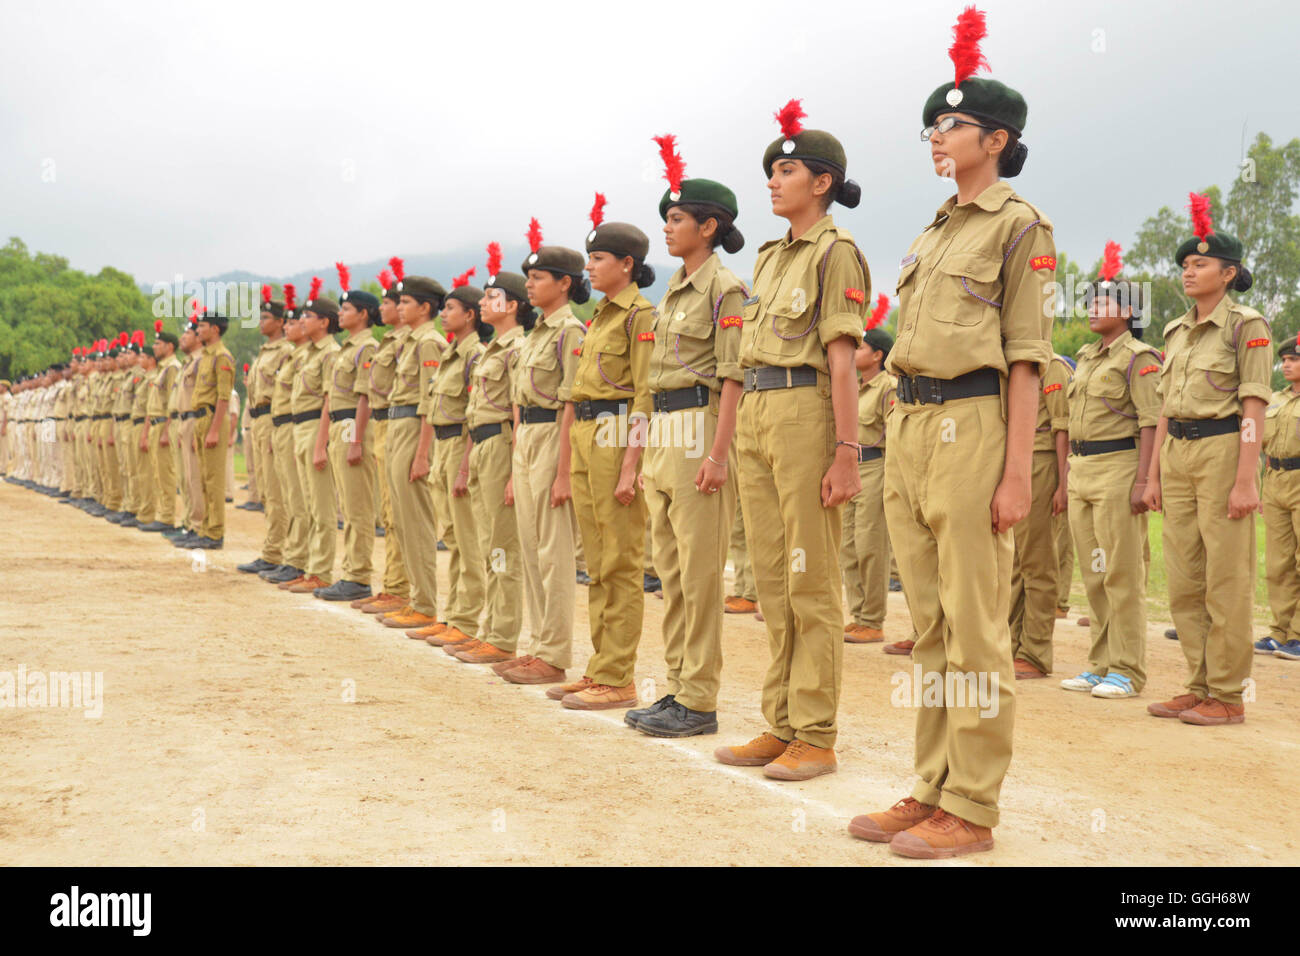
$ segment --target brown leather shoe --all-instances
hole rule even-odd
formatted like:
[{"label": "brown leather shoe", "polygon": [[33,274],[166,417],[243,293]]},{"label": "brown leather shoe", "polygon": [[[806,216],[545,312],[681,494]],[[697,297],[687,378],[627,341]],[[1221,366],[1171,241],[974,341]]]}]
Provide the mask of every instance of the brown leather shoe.
[{"label": "brown leather shoe", "polygon": [[1090,617],[1086,616],[1083,616],[1077,619],[1077,626],[1084,627],[1090,627]]},{"label": "brown leather shoe", "polygon": [[1206,699],[1193,708],[1178,713],[1178,718],[1185,723],[1205,726],[1227,724],[1239,724],[1244,722],[1244,706],[1229,704],[1210,697]]},{"label": "brown leather shoe", "polygon": [[582,690],[564,696],[561,700],[563,706],[570,709],[589,710],[598,710],[634,707],[639,701],[634,683],[618,687],[594,683]]},{"label": "brown leather shoe", "polygon": [[1055,617],[1058,619],[1062,619],[1068,617],[1068,608],[1062,608],[1058,607],[1055,611]]},{"label": "brown leather shoe", "polygon": [[715,759],[724,764],[734,766],[764,766],[783,754],[790,743],[769,732],[766,732],[743,745],[716,748],[714,752]]},{"label": "brown leather shoe", "polygon": [[756,607],[755,612],[754,611],[756,620],[764,623],[765,619],[760,609]]},{"label": "brown leather shoe", "polygon": [[936,809],[934,813],[912,827],[895,835],[890,842],[891,851],[902,856],[919,859],[944,859],[993,849],[991,828],[978,826],[941,809]]},{"label": "brown leather shoe", "polygon": [[888,654],[910,656],[912,652],[915,642],[911,640],[905,640],[885,645],[882,650]]},{"label": "brown leather shoe", "polygon": [[491,664],[491,670],[499,676],[503,675],[506,671],[526,664],[536,659],[531,655],[524,655],[519,657],[515,657],[495,663]]},{"label": "brown leather shoe", "polygon": [[910,828],[936,812],[937,806],[923,804],[910,796],[898,802],[886,811],[857,816],[851,820],[848,829],[850,834],[861,839],[877,842],[890,842],[894,835]]},{"label": "brown leather shoe", "polygon": [[443,622],[437,622],[427,626],[406,631],[407,636],[413,639],[426,640],[430,637],[439,635],[450,626]]},{"label": "brown leather shoe", "polygon": [[443,651],[450,656],[454,656],[463,651],[478,649],[483,643],[476,638],[466,637],[465,641],[450,641],[445,639],[449,632],[455,629],[450,628],[442,635],[444,642],[441,646]]},{"label": "brown leather shoe", "polygon": [[449,654],[453,654],[468,647],[468,642],[476,640],[453,626],[448,625],[441,631],[425,638],[428,643],[434,646],[441,647]]},{"label": "brown leather shoe", "polygon": [[740,596],[727,596],[724,602],[724,613],[737,614],[745,614],[754,613],[757,609],[757,603],[744,598]]},{"label": "brown leather shoe", "polygon": [[558,687],[554,687],[547,690],[546,695],[551,700],[561,700],[569,694],[579,692],[586,689],[595,683],[590,678],[585,675],[577,681],[563,684]]},{"label": "brown leather shoe", "polygon": [[516,684],[543,684],[564,682],[567,678],[567,672],[544,661],[539,658],[533,657],[526,662],[507,669],[500,674],[504,680]]},{"label": "brown leather shoe", "polygon": [[505,651],[487,642],[480,642],[480,647],[473,649],[464,649],[455,654],[456,659],[466,663],[477,664],[493,664],[505,662],[511,662],[517,660],[516,655],[512,652]]},{"label": "brown leather shoe", "polygon": [[837,764],[833,749],[817,747],[796,738],[779,757],[764,766],[764,775],[774,779],[785,780],[805,780],[823,774],[835,772]]},{"label": "brown leather shoe", "polygon": [[1046,673],[1040,670],[1029,662],[1019,658],[1014,658],[1014,671],[1016,680],[1027,679],[1038,679],[1046,677]]},{"label": "brown leather shoe", "polygon": [[293,586],[299,584],[306,579],[306,575],[301,575],[297,578],[283,582],[277,585],[280,590],[288,590]]},{"label": "brown leather shoe", "polygon": [[409,605],[396,612],[389,612],[381,616],[380,620],[388,627],[406,630],[421,628],[436,623],[434,618],[417,611]]},{"label": "brown leather shoe", "polygon": [[314,575],[303,577],[298,583],[291,583],[287,590],[293,593],[310,593],[316,589],[328,587],[330,583]]},{"label": "brown leather shoe", "polygon": [[883,630],[876,628],[872,628],[862,625],[853,625],[845,629],[845,642],[856,644],[877,643],[883,641]]},{"label": "brown leather shoe", "polygon": [[371,614],[379,614],[399,610],[407,605],[407,599],[389,593],[381,593],[380,595],[367,599],[363,599],[360,606],[364,613]]},{"label": "brown leather shoe", "polygon": [[1158,717],[1171,718],[1178,718],[1183,711],[1193,709],[1202,703],[1203,699],[1191,693],[1176,696],[1176,697],[1168,701],[1149,704],[1147,708],[1148,713]]}]

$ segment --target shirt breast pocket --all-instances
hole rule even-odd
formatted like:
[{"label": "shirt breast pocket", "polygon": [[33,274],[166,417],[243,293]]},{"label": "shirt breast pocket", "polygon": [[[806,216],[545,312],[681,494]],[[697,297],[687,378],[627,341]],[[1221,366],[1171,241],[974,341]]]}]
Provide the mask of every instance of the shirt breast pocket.
[{"label": "shirt breast pocket", "polygon": [[1001,260],[976,252],[963,252],[950,255],[936,266],[945,278],[944,295],[935,299],[930,315],[935,320],[963,326],[978,326],[996,317],[1002,304]]},{"label": "shirt breast pocket", "polygon": [[1235,352],[1225,347],[1217,346],[1191,355],[1188,362],[1189,392],[1194,398],[1215,403],[1227,395],[1236,393],[1239,380]]},{"label": "shirt breast pocket", "polygon": [[1087,395],[1092,398],[1105,399],[1113,402],[1124,398],[1127,392],[1127,386],[1121,373],[1113,371],[1094,375],[1089,381],[1087,387]]},{"label": "shirt breast pocket", "polygon": [[598,341],[584,343],[584,352],[594,348],[598,351],[596,357],[598,371],[605,383],[626,391],[633,391],[632,387],[623,383],[630,382],[631,378],[629,355],[629,339],[623,335],[614,335],[607,338],[603,337]]}]

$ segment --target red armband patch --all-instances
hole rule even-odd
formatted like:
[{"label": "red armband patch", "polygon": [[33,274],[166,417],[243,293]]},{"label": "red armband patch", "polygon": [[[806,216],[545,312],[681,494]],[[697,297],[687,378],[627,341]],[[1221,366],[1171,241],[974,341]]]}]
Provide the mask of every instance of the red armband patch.
[{"label": "red armband patch", "polygon": [[233,366],[222,365],[219,370],[222,372],[233,372]]},{"label": "red armband patch", "polygon": [[573,348],[573,354],[576,356],[581,356],[581,347]]},{"label": "red armband patch", "polygon": [[653,331],[639,333],[637,336],[637,341],[654,341],[655,336]]},{"label": "red armband patch", "polygon": [[373,363],[368,361],[368,362],[363,363],[362,367],[366,369],[372,368],[371,367]]},{"label": "red armband patch", "polygon": [[437,367],[440,363],[436,360],[426,360],[422,363],[424,367]]},{"label": "red armband patch", "polygon": [[1153,372],[1157,372],[1160,370],[1160,366],[1152,364],[1140,369],[1139,373],[1140,377]]},{"label": "red armband patch", "polygon": [[850,287],[845,289],[844,295],[849,300],[859,304],[864,304],[865,300],[865,294],[863,290]]},{"label": "red armband patch", "polygon": [[743,324],[743,319],[740,315],[724,316],[719,323],[721,328],[741,327]]},{"label": "red armband patch", "polygon": [[1270,345],[1270,340],[1267,338],[1250,339],[1247,343],[1247,348],[1264,347]]},{"label": "red armband patch", "polygon": [[1055,256],[1034,256],[1030,261],[1030,266],[1034,271],[1045,269],[1055,270],[1057,261]]},{"label": "red armband patch", "polygon": [[1062,389],[1062,385],[1058,383],[1054,383],[1046,386],[1043,390],[1044,394],[1049,394]]}]

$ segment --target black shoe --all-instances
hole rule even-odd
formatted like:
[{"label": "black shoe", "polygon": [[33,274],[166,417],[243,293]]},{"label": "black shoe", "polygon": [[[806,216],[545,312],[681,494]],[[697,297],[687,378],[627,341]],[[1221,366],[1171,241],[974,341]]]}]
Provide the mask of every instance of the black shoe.
[{"label": "black shoe", "polygon": [[223,548],[225,538],[217,539],[201,536],[196,536],[195,540],[187,547],[206,550],[219,550]]},{"label": "black shoe", "polygon": [[443,541],[439,540],[436,545],[436,551],[444,552],[449,550],[447,546]]},{"label": "black shoe", "polygon": [[152,533],[158,533],[173,530],[173,526],[159,521],[154,521],[140,526],[139,530],[143,532]]},{"label": "black shoe", "polygon": [[337,522],[337,530],[342,531],[343,529],[343,523],[340,519]]},{"label": "black shoe", "polygon": [[278,570],[262,572],[259,576],[264,580],[270,583],[277,584],[294,580],[302,576],[303,572],[299,569],[286,565],[282,565]]},{"label": "black shoe", "polygon": [[140,527],[140,523],[134,515],[128,515],[125,519],[119,522],[119,526],[125,528]]},{"label": "black shoe", "polygon": [[187,534],[190,533],[188,530],[178,526],[174,526],[170,530],[162,532],[163,536],[169,539],[174,540]]},{"label": "black shoe", "polygon": [[639,729],[640,721],[646,718],[660,713],[673,704],[675,699],[673,695],[666,695],[649,707],[626,711],[624,721],[628,726]]},{"label": "black shoe", "polygon": [[173,545],[178,548],[188,548],[194,546],[195,542],[201,539],[201,536],[191,531],[186,531],[185,533],[172,539]]},{"label": "black shoe", "polygon": [[376,526],[375,531],[375,537],[385,537],[386,531],[382,526]]},{"label": "black shoe", "polygon": [[591,578],[585,570],[578,570],[576,573],[576,582],[580,585],[587,586],[591,584]]},{"label": "black shoe", "polygon": [[102,516],[111,523],[118,524],[126,518],[126,513],[121,511],[113,511],[109,510]]},{"label": "black shoe", "polygon": [[72,499],[68,493],[64,493],[58,496],[59,500],[58,503],[61,504],[74,505],[77,503],[75,499]]},{"label": "black shoe", "polygon": [[276,569],[280,566],[269,562],[259,558],[253,561],[235,566],[239,572],[259,574],[262,572]]},{"label": "black shoe", "polygon": [[249,486],[250,485],[246,484],[242,486],[240,486],[240,490],[245,490],[245,491],[249,490]]},{"label": "black shoe", "polygon": [[1166,638],[1173,640],[1178,640],[1178,635],[1176,629],[1170,628],[1164,632]]},{"label": "black shoe", "polygon": [[900,579],[890,577],[888,585],[888,590],[891,592],[902,592],[902,587]]},{"label": "black shoe", "polygon": [[96,503],[86,506],[84,509],[86,513],[94,517],[105,517],[107,512],[103,505]]},{"label": "black shoe", "polygon": [[71,497],[71,493],[70,490],[58,491],[58,497],[67,499]]},{"label": "black shoe", "polygon": [[314,589],[312,593],[317,598],[329,601],[350,601],[373,596],[372,592],[370,587],[359,583],[340,579],[327,587]]},{"label": "black shoe", "polygon": [[234,500],[233,497],[226,497],[225,500],[226,503],[233,503]]},{"label": "black shoe", "polygon": [[645,718],[637,725],[637,729],[650,736],[673,738],[716,733],[718,729],[716,712],[699,712],[690,709],[674,701],[659,713]]},{"label": "black shoe", "polygon": [[264,512],[265,509],[263,503],[259,502],[249,502],[246,506],[246,510],[256,512]]},{"label": "black shoe", "polygon": [[643,574],[643,590],[647,593],[654,593],[662,590],[662,585],[659,578],[648,574]]}]

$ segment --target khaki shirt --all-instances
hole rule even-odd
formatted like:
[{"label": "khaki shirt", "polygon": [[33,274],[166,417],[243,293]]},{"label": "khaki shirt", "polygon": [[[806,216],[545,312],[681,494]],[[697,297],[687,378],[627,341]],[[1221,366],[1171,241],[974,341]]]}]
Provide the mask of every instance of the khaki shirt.
[{"label": "khaki shirt", "polygon": [[486,349],[476,333],[472,332],[456,340],[455,344],[444,354],[435,376],[429,384],[425,400],[420,403],[420,413],[433,425],[450,425],[463,423],[467,420],[468,390],[475,365],[479,362]]},{"label": "khaki shirt", "polygon": [[295,415],[320,410],[323,406],[328,381],[326,365],[339,349],[338,343],[327,333],[319,341],[306,343],[298,372],[294,380],[291,399],[291,410]]},{"label": "khaki shirt", "polygon": [[308,340],[304,340],[295,345],[290,343],[291,350],[288,356],[277,369],[272,397],[272,417],[290,414],[292,410],[293,396],[301,367],[307,353]]},{"label": "khaki shirt", "polygon": [[112,412],[115,417],[130,415],[134,397],[136,369],[132,368],[117,371],[113,400]]},{"label": "khaki shirt", "polygon": [[470,375],[470,389],[467,413],[468,425],[472,428],[491,423],[513,421],[512,398],[512,385],[517,369],[525,334],[522,326],[517,326],[502,334],[498,334],[486,347]]},{"label": "khaki shirt", "polygon": [[1254,310],[1235,303],[1225,295],[1206,319],[1197,323],[1195,306],[1180,318],[1165,326],[1165,363],[1160,377],[1164,399],[1162,415],[1176,419],[1219,419],[1242,414],[1241,398],[1256,397],[1268,402],[1272,394],[1270,386],[1273,360],[1270,329],[1262,315]]},{"label": "khaki shirt", "polygon": [[327,370],[329,386],[329,402],[331,411],[354,409],[358,406],[360,397],[368,394],[371,362],[378,348],[369,328],[364,328],[354,334],[327,358]]},{"label": "khaki shirt", "polygon": [[787,236],[761,245],[755,266],[753,295],[744,306],[740,365],[744,368],[766,365],[786,367],[811,366],[824,373],[830,372],[825,349],[833,341],[845,335],[860,345],[871,291],[870,275],[850,235],[827,215],[796,240]]},{"label": "khaki shirt", "polygon": [[200,350],[200,355],[196,386],[193,395],[194,408],[204,405],[215,406],[218,401],[229,396],[234,386],[234,361],[233,356],[219,338],[215,343],[203,346]]},{"label": "khaki shirt", "polygon": [[394,385],[398,358],[409,334],[409,330],[405,325],[397,328],[386,329],[371,360],[362,363],[367,373],[369,402],[372,409],[383,409],[389,406],[391,393]]},{"label": "khaki shirt", "polygon": [[549,316],[538,320],[521,345],[514,385],[514,405],[559,409],[568,398],[580,359],[579,354],[588,329],[573,314],[568,301]]},{"label": "khaki shirt", "polygon": [[179,360],[173,354],[159,364],[148,404],[148,412],[151,417],[169,415],[173,409],[172,404],[181,367]]},{"label": "khaki shirt", "polygon": [[861,446],[884,450],[886,439],[886,424],[888,416],[894,405],[897,380],[887,372],[881,370],[869,381],[860,383],[858,406],[858,441]]},{"label": "khaki shirt", "polygon": [[133,401],[131,413],[133,418],[142,418],[146,416],[151,384],[157,368],[147,371],[140,369],[133,370]]},{"label": "khaki shirt", "polygon": [[248,406],[253,409],[267,406],[272,402],[277,374],[281,366],[293,352],[294,347],[285,337],[263,343],[250,368],[247,380]]},{"label": "khaki shirt", "polygon": [[1161,399],[1159,389],[1161,361],[1158,351],[1132,336],[1126,329],[1107,348],[1099,339],[1080,348],[1077,354],[1077,367],[1067,389],[1070,439],[1077,441],[1103,441],[1139,436],[1141,428],[1157,426],[1160,413]]},{"label": "khaki shirt", "polygon": [[397,364],[396,378],[389,396],[390,406],[416,404],[421,418],[427,414],[431,384],[448,346],[432,321],[427,321],[410,332],[402,345]]},{"label": "khaki shirt", "polygon": [[653,330],[654,336],[649,368],[649,383],[652,393],[703,385],[720,392],[723,379],[742,380],[739,358],[744,301],[748,295],[739,279],[721,263],[715,252],[689,277],[681,266],[670,279],[668,291],[659,304]]},{"label": "khaki shirt", "polygon": [[935,219],[913,243],[900,263],[898,337],[886,364],[895,374],[950,379],[983,368],[994,368],[1005,376],[1014,361],[1034,362],[1039,376],[1045,375],[1052,356],[1050,333],[1054,308],[1056,256],[1052,224],[1040,211],[1017,195],[1007,184],[997,181],[972,201],[958,206],[955,194],[938,209]]},{"label": "khaki shirt", "polygon": [[1291,458],[1300,457],[1300,394],[1290,387],[1273,393],[1265,412],[1263,451],[1266,456],[1279,458]]},{"label": "khaki shirt", "polygon": [[1054,431],[1068,432],[1069,412],[1067,392],[1073,373],[1067,362],[1058,355],[1054,355],[1040,382],[1038,413],[1033,450],[1037,452],[1044,451],[1056,451]]},{"label": "khaki shirt", "polygon": [[71,406],[73,382],[69,380],[59,382],[55,387],[55,391],[53,403],[53,416],[58,419],[67,417]]},{"label": "khaki shirt", "polygon": [[182,371],[179,377],[180,384],[178,400],[178,407],[181,412],[193,411],[195,407],[194,397],[197,389],[199,368],[202,360],[203,350],[201,346],[188,356],[183,365]]},{"label": "khaki shirt", "polygon": [[648,371],[654,336],[653,327],[658,315],[633,282],[612,298],[602,298],[590,325],[586,337],[578,347],[579,361],[572,384],[564,398],[571,401],[610,400],[629,403],[628,414],[650,418],[653,409],[648,380]]}]

